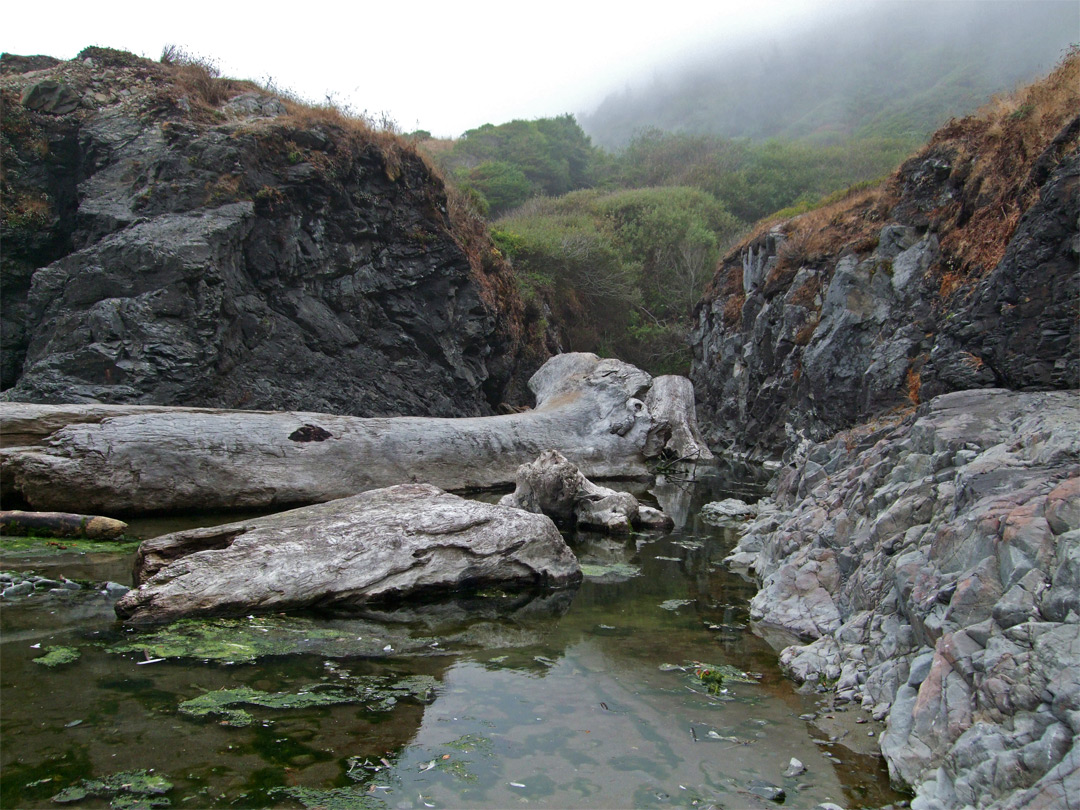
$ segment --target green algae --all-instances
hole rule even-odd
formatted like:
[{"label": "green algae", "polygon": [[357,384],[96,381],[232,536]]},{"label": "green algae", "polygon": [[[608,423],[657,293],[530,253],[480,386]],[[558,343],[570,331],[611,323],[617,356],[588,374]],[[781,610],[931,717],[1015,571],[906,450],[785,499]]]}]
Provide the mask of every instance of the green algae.
[{"label": "green algae", "polygon": [[109,651],[115,653],[135,652],[166,659],[189,658],[240,663],[253,662],[261,657],[311,651],[320,642],[350,641],[342,632],[301,617],[264,616],[255,618],[182,619],[164,627],[136,635],[110,647]]},{"label": "green algae", "polygon": [[637,566],[624,563],[612,563],[610,564],[581,564],[582,575],[587,579],[598,580],[619,580],[639,576],[642,570]]},{"label": "green algae", "polygon": [[238,705],[250,705],[273,709],[298,709],[339,704],[356,703],[360,699],[358,695],[335,690],[302,691],[295,693],[270,693],[247,687],[209,692],[180,704],[179,712],[194,717],[221,717],[221,724],[237,727],[248,726],[255,722],[254,716],[242,709],[229,708]]},{"label": "green algae", "polygon": [[98,779],[83,779],[77,784],[68,787],[53,796],[52,801],[59,804],[74,803],[90,797],[110,799],[110,807],[116,810],[140,810],[144,808],[158,808],[171,806],[170,800],[163,795],[172,789],[173,785],[166,778],[144,770],[120,772]]},{"label": "green algae", "polygon": [[251,726],[256,719],[247,711],[236,706],[254,706],[278,710],[300,709],[345,704],[362,704],[370,711],[390,711],[399,700],[411,700],[422,703],[431,703],[434,699],[437,681],[430,676],[414,675],[401,678],[390,676],[347,676],[344,683],[331,687],[321,684],[305,687],[296,692],[266,692],[246,686],[209,692],[181,703],[178,710],[183,714],[197,718],[218,717],[221,724],[236,727]]},{"label": "green algae", "polygon": [[430,651],[436,638],[423,636],[403,637],[376,623],[354,620],[337,625],[300,616],[276,614],[230,618],[198,618],[182,619],[163,627],[131,632],[129,637],[107,649],[113,653],[139,653],[151,658],[180,659],[188,658],[231,663],[252,663],[263,657],[296,654],[313,654],[335,659],[360,656],[383,657],[393,654]]},{"label": "green algae", "polygon": [[70,553],[108,553],[127,554],[134,553],[142,542],[138,539],[124,538],[108,541],[104,541],[70,538],[60,538],[13,535],[0,535],[0,556],[52,556]]},{"label": "green algae", "polygon": [[64,665],[75,662],[80,658],[81,654],[80,650],[74,647],[60,646],[50,646],[44,648],[46,654],[37,658],[33,659],[33,662],[50,668]]}]

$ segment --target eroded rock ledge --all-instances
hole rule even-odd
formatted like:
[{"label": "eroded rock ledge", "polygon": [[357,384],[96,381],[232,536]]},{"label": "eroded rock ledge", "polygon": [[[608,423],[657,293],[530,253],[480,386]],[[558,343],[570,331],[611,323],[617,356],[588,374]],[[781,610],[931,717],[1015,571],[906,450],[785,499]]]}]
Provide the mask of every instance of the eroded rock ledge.
[{"label": "eroded rock ledge", "polygon": [[[428,482],[448,491],[511,484],[519,467],[551,449],[560,449],[590,478],[647,477],[646,459],[663,455],[685,457],[696,433],[691,386],[669,385],[628,364],[581,352],[552,357],[530,380],[537,407],[519,414],[453,419],[420,417],[364,418],[293,412],[284,413],[128,406],[50,406],[0,402],[0,433],[27,443],[2,450],[3,496],[19,495],[35,509],[127,514],[195,509],[267,508],[322,502],[376,488],[408,482]],[[696,440],[697,457],[712,458],[703,441]],[[688,403],[670,401],[674,397],[689,397]]]},{"label": "eroded rock ledge", "polygon": [[774,505],[749,526],[729,562],[752,569],[763,584],[751,607],[758,622],[783,628],[807,642],[784,648],[780,661],[795,679],[833,684],[839,698],[858,702],[889,721],[880,743],[894,780],[917,789],[913,808],[1066,806],[1080,791],[1080,609],[1080,403],[1075,392],[1022,393],[994,389],[958,392],[938,397],[907,421],[849,432],[814,447],[780,477]]}]

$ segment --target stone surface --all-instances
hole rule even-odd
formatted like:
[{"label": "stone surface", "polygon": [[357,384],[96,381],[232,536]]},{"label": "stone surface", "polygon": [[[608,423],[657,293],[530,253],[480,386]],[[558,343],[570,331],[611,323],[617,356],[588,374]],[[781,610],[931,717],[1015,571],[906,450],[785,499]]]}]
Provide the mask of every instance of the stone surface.
[{"label": "stone surface", "polygon": [[1076,551],[1080,514],[1080,401],[1074,392],[1025,393],[991,389],[957,392],[937,397],[909,419],[866,432],[866,440],[852,443],[846,435],[806,448],[801,461],[778,476],[773,510],[749,523],[729,563],[756,573],[762,587],[751,603],[751,616],[765,629],[774,625],[802,639],[781,651],[781,665],[796,679],[830,687],[838,700],[853,702],[888,722],[879,742],[894,781],[916,789],[915,808],[1050,806],[1076,788],[1075,739],[1080,717],[1080,613],[1076,609]]},{"label": "stone surface", "polygon": [[91,402],[314,411],[366,416],[422,415],[485,416],[522,397],[525,381],[547,355],[542,328],[530,330],[512,272],[475,223],[451,215],[444,185],[412,147],[371,137],[370,131],[333,116],[290,115],[279,98],[235,83],[215,88],[223,98],[201,99],[167,66],[118,51],[87,49],[93,55],[28,73],[7,69],[0,77],[5,109],[23,118],[3,124],[14,158],[5,161],[5,194],[24,217],[5,221],[0,366],[0,388],[7,400],[42,403]]},{"label": "stone surface", "polygon": [[886,219],[873,247],[869,237],[853,248],[845,231],[819,233],[817,240],[835,239],[836,250],[801,259],[778,229],[769,232],[722,261],[712,295],[699,305],[697,326],[691,340],[696,355],[691,372],[709,445],[765,458],[791,457],[802,442],[823,442],[835,433],[892,409],[902,409],[950,391],[998,387],[1029,390],[1066,389],[1080,386],[1080,326],[1074,314],[1080,309],[1080,157],[1075,148],[1080,118],[1067,124],[1022,182],[1014,198],[1032,201],[1019,218],[1000,260],[969,280],[961,293],[943,298],[943,274],[955,261],[939,239],[949,242],[948,227],[958,227],[973,215],[1000,219],[999,211],[986,211],[963,146],[944,137],[930,154],[911,159],[885,187],[897,199],[891,210],[860,213],[864,222]]},{"label": "stone surface", "polygon": [[648,508],[643,517],[641,506],[632,494],[599,486],[588,480],[574,464],[558,451],[552,450],[541,455],[534,461],[518,468],[515,478],[515,491],[503,497],[499,503],[504,506],[547,515],[562,524],[620,534],[628,534],[633,527],[672,528],[673,522],[658,510]]},{"label": "stone surface", "polygon": [[739,525],[758,514],[758,508],[756,504],[749,504],[737,498],[727,498],[722,500],[705,504],[699,512],[700,516],[704,521],[713,525],[724,526]]},{"label": "stone surface", "polygon": [[581,579],[577,561],[548,517],[455,497],[427,484],[405,484],[257,519],[167,535],[142,543],[135,564],[136,588],[122,597],[116,606],[117,615],[130,622],[161,622],[185,616],[312,608],[346,608],[491,584],[514,586],[561,586]]},{"label": "stone surface", "polygon": [[36,444],[3,448],[0,469],[4,497],[20,496],[36,509],[92,510],[111,515],[187,509],[273,507],[325,501],[408,481],[430,482],[444,489],[466,489],[511,484],[519,467],[551,449],[559,449],[589,478],[649,476],[645,465],[648,437],[658,426],[641,399],[651,384],[651,376],[628,364],[581,353],[554,356],[529,380],[537,400],[535,409],[506,415],[453,419],[414,417],[369,419],[321,414],[184,409],[88,406],[85,411],[77,407],[0,403],[0,434],[7,434],[9,419],[15,432]]}]

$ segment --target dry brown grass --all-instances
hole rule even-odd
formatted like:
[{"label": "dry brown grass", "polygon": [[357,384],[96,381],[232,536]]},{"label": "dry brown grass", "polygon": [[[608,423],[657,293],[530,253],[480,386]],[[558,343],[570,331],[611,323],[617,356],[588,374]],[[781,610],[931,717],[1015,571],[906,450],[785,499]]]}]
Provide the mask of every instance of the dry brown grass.
[{"label": "dry brown grass", "polygon": [[[950,203],[928,213],[929,227],[941,235],[942,262],[930,271],[943,301],[947,301],[989,273],[1000,261],[1023,213],[1037,198],[1042,180],[1033,171],[1041,155],[1059,158],[1080,144],[1080,50],[1073,49],[1050,76],[1009,96],[998,97],[973,116],[948,122],[912,160],[917,161],[935,151],[946,150],[952,157],[951,182],[959,183],[959,192]],[[772,229],[781,228],[787,239],[766,284],[766,294],[775,294],[789,284],[801,264],[825,270],[847,252],[863,257],[875,248],[881,227],[895,219],[904,189],[903,168],[875,187],[853,187],[847,194],[819,208],[788,220],[773,218],[758,222],[750,234],[721,260],[716,277],[705,293],[708,302],[721,296],[726,271],[741,266],[741,257],[751,245],[760,244]]]},{"label": "dry brown grass", "polygon": [[989,273],[1000,261],[1022,215],[1038,197],[1040,180],[1032,175],[1037,160],[1051,149],[1059,157],[1080,144],[1075,126],[1071,134],[1064,132],[1080,111],[1080,53],[1072,51],[1049,77],[1006,97],[997,98],[973,116],[954,121],[934,135],[928,150],[946,142],[957,150],[954,173],[958,167],[966,173],[965,186],[976,199],[960,199],[939,211],[942,250],[947,259],[938,270],[943,296],[951,295]]}]

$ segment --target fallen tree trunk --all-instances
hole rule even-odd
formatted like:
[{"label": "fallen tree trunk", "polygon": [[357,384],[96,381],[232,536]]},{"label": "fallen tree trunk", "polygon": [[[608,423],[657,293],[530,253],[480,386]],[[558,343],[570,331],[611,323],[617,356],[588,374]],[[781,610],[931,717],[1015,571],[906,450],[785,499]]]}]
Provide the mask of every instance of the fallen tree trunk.
[{"label": "fallen tree trunk", "polygon": [[[316,414],[125,406],[58,406],[0,403],[0,430],[37,443],[2,449],[3,496],[18,495],[36,509],[132,514],[197,509],[269,508],[323,502],[402,482],[427,482],[449,491],[512,484],[518,467],[550,449],[559,449],[590,478],[647,477],[646,458],[686,452],[684,437],[677,450],[668,446],[670,436],[696,435],[696,425],[673,425],[669,419],[655,419],[643,400],[654,381],[647,373],[620,361],[575,352],[551,358],[529,381],[538,405],[525,413],[475,418],[361,418]],[[693,407],[657,405],[656,411],[692,417]],[[34,420],[48,422],[48,434]],[[703,457],[709,451],[698,442]]]},{"label": "fallen tree trunk", "polygon": [[16,510],[0,510],[0,533],[21,536],[32,535],[50,537],[73,538],[77,537],[98,540],[111,540],[121,538],[128,527],[127,523],[107,517],[59,512],[31,512]]},{"label": "fallen tree trunk", "polygon": [[501,584],[533,586],[563,586],[581,580],[578,562],[549,518],[516,509],[463,499],[423,484],[408,484],[366,492],[352,497],[216,527],[182,531],[145,541],[140,547],[134,569],[136,588],[123,596],[114,607],[119,617],[135,623],[167,621],[185,616],[229,614],[304,608],[353,607],[411,596],[451,591],[462,587]]}]

